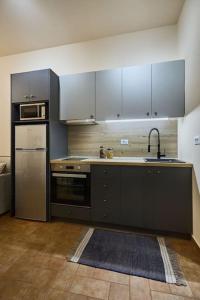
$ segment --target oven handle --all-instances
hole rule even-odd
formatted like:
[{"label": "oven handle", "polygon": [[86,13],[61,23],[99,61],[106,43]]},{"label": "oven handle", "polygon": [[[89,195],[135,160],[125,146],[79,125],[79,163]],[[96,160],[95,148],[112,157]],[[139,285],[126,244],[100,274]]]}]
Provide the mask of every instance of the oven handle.
[{"label": "oven handle", "polygon": [[56,173],[52,173],[52,176],[55,177],[59,177],[74,178],[87,178],[87,175],[85,174],[70,174]]}]

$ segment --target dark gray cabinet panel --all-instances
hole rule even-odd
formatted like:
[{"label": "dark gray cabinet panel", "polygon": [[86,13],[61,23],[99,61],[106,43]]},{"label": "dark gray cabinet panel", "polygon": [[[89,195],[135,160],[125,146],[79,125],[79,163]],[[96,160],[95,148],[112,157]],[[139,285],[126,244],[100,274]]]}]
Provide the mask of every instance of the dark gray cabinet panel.
[{"label": "dark gray cabinet panel", "polygon": [[177,168],[151,167],[144,170],[145,173],[143,185],[145,188],[143,215],[144,221],[144,228],[160,230],[183,233],[192,233],[192,181],[191,168]]},{"label": "dark gray cabinet panel", "polygon": [[29,77],[27,74],[29,73],[21,73],[17,74],[12,74],[11,77],[11,96],[12,102],[18,102],[29,101],[30,92],[29,81]]},{"label": "dark gray cabinet panel", "polygon": [[180,117],[184,116],[185,112],[185,63],[182,59],[178,61],[173,61],[155,64],[152,65],[152,117]]},{"label": "dark gray cabinet panel", "polygon": [[144,172],[143,168],[139,167],[122,167],[121,176],[121,196],[122,194],[121,202],[121,224],[130,226],[139,227],[144,227],[143,220],[144,197],[144,190],[143,186],[144,178]]},{"label": "dark gray cabinet panel", "polygon": [[62,204],[51,203],[51,216],[58,217],[64,217],[73,219],[86,220],[86,221],[91,219],[91,209],[87,207],[79,207]]},{"label": "dark gray cabinet panel", "polygon": [[192,233],[192,172],[191,168],[165,167],[109,166],[104,166],[92,166],[91,180],[91,199],[92,221],[110,223],[130,226],[147,229],[181,233],[188,234]]},{"label": "dark gray cabinet panel", "polygon": [[122,96],[122,89],[121,85],[122,79],[122,70],[120,69],[114,69],[112,70],[108,70],[96,72],[96,120],[99,121],[107,120],[112,119],[119,119],[121,114]]},{"label": "dark gray cabinet panel", "polygon": [[80,120],[94,118],[95,116],[95,72],[90,72],[88,73],[77,74],[71,75],[65,75],[60,77],[60,120]]},{"label": "dark gray cabinet panel", "polygon": [[124,68],[122,72],[122,92],[123,98],[122,113],[122,118],[148,118],[151,114],[151,65],[146,65],[142,66],[136,66],[132,67]]},{"label": "dark gray cabinet panel", "polygon": [[121,171],[119,167],[113,166],[92,166],[91,183],[91,196],[92,216],[92,220],[98,222],[111,223],[116,224],[120,224],[120,197],[121,193],[120,186],[120,175]]},{"label": "dark gray cabinet panel", "polygon": [[29,75],[30,93],[31,100],[39,101],[42,100],[48,100],[50,96],[50,77],[49,70],[41,70],[39,71],[30,72]]},{"label": "dark gray cabinet panel", "polygon": [[49,100],[50,96],[50,70],[38,70],[40,71],[35,71],[22,73],[12,74],[11,77],[11,96],[12,102],[21,102],[32,101]]}]

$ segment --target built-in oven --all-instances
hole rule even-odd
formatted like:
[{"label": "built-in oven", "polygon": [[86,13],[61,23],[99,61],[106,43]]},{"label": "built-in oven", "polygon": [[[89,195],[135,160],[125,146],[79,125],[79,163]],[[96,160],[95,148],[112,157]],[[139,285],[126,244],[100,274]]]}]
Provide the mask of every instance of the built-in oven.
[{"label": "built-in oven", "polygon": [[77,206],[86,206],[90,207],[90,165],[52,165],[52,183],[51,202],[58,204],[65,204]]}]

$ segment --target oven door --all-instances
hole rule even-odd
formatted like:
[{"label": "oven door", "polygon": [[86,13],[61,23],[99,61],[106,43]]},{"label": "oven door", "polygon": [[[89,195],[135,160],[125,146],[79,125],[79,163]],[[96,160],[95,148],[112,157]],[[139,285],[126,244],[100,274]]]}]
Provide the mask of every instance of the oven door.
[{"label": "oven door", "polygon": [[88,173],[65,173],[53,172],[52,175],[52,197],[51,202],[53,203],[66,204],[80,206],[90,206],[90,174]]}]

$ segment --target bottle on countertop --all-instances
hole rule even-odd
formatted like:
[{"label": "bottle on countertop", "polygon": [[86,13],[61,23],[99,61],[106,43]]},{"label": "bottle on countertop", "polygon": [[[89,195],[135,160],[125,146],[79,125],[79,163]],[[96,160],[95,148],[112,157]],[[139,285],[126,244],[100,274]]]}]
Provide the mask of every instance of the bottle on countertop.
[{"label": "bottle on countertop", "polygon": [[107,148],[107,150],[106,154],[108,159],[112,159],[114,155],[114,153],[113,148],[109,147],[111,148]]},{"label": "bottle on countertop", "polygon": [[100,146],[99,157],[103,159],[107,158],[106,157],[106,153],[104,147],[105,146]]}]

